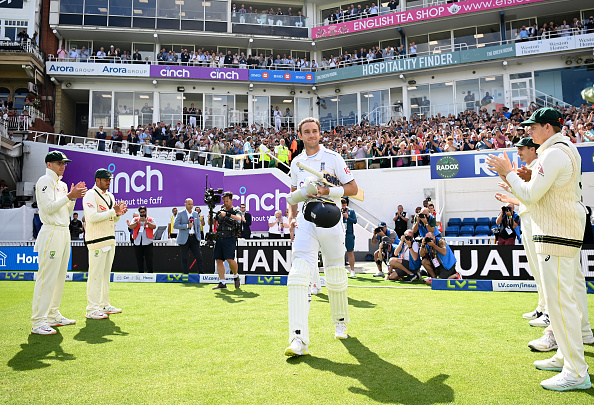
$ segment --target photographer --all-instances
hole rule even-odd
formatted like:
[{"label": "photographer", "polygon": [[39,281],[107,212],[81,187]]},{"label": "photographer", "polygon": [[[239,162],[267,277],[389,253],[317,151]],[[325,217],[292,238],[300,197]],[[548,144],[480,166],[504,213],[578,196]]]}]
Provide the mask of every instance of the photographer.
[{"label": "photographer", "polygon": [[[419,253],[420,249],[418,242],[414,240],[412,230],[406,230],[403,237],[395,249],[394,248],[393,257],[389,261],[388,275],[386,276],[386,280],[397,280],[401,278],[405,281],[412,282],[420,279],[419,271],[421,266],[421,258]],[[395,271],[391,271],[391,269],[395,269]]]},{"label": "photographer", "polygon": [[154,230],[157,227],[152,217],[147,217],[147,206],[140,206],[138,209],[139,216],[128,222],[128,229],[132,230],[132,235],[139,274],[144,272],[144,263],[145,261],[148,273],[153,273],[153,244]]},{"label": "photographer", "polygon": [[357,222],[357,218],[356,214],[354,210],[348,208],[349,201],[347,197],[342,197],[341,202],[342,207],[341,209],[343,225],[345,226],[346,233],[345,238],[345,243],[350,269],[350,274],[352,278],[357,277],[354,269],[355,264],[354,249],[355,243],[354,226]]},{"label": "photographer", "polygon": [[224,261],[227,261],[233,274],[235,288],[240,288],[240,282],[238,272],[238,265],[235,260],[235,249],[240,229],[241,215],[241,211],[233,207],[233,194],[228,191],[222,194],[223,202],[223,206],[220,211],[216,214],[215,219],[217,226],[217,238],[215,242],[213,257],[216,261],[219,283],[212,289],[226,289],[225,278],[225,270]]},{"label": "photographer", "polygon": [[455,270],[456,259],[454,254],[450,247],[447,244],[444,238],[443,238],[430,232],[422,239],[420,250],[420,255],[422,259],[422,264],[432,278],[451,279],[461,278]]},{"label": "photographer", "polygon": [[378,273],[374,274],[374,277],[385,277],[382,269],[382,262],[384,259],[382,255],[382,243],[384,237],[388,237],[392,240],[392,244],[397,239],[397,235],[395,231],[388,228],[386,223],[382,221],[378,225],[374,231],[373,236],[371,240],[371,245],[380,244],[379,249],[374,252],[374,259],[378,269]]},{"label": "photographer", "polygon": [[495,232],[497,237],[497,245],[515,245],[516,234],[515,229],[520,225],[520,219],[518,215],[514,210],[514,203],[509,203],[501,207],[501,210],[496,220],[496,223],[499,227],[499,233]]},{"label": "photographer", "polygon": [[418,233],[421,237],[425,237],[429,233],[433,233],[439,236],[440,232],[437,226],[437,221],[435,217],[430,214],[429,208],[424,207],[421,211],[417,216],[417,220],[414,224],[412,229],[414,234]]}]

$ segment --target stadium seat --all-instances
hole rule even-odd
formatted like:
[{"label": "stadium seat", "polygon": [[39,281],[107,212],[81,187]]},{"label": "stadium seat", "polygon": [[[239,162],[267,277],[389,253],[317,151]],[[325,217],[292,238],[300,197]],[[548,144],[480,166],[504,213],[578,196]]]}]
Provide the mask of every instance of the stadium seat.
[{"label": "stadium seat", "polygon": [[477,225],[476,229],[475,230],[475,236],[489,236],[491,235],[491,231],[489,226],[487,225]]},{"label": "stadium seat", "polygon": [[493,217],[491,218],[491,222],[490,224],[491,228],[496,227],[497,225],[496,223],[497,217]]},{"label": "stadium seat", "polygon": [[463,237],[470,237],[474,236],[474,226],[470,225],[463,225],[461,228],[460,232],[460,236]]},{"label": "stadium seat", "polygon": [[448,222],[448,227],[451,226],[461,226],[462,222],[460,218],[454,217],[456,218],[450,218]]},{"label": "stadium seat", "polygon": [[475,225],[476,227],[476,219],[474,218],[464,218],[462,221],[462,226],[467,226],[469,225],[473,227],[473,229]]},{"label": "stadium seat", "polygon": [[460,233],[460,227],[458,226],[448,226],[445,231],[445,236],[456,237],[458,237]]},{"label": "stadium seat", "polygon": [[476,223],[477,227],[480,226],[485,226],[489,227],[490,225],[490,219],[487,217],[479,217],[478,219],[477,217]]}]

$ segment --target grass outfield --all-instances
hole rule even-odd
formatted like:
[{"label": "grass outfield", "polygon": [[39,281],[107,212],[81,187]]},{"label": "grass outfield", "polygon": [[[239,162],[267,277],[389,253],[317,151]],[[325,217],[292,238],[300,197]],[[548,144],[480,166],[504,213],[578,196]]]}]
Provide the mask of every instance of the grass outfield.
[{"label": "grass outfield", "polygon": [[[527,346],[528,341],[541,336],[542,328],[532,328],[520,316],[536,307],[536,293],[432,291],[422,286],[415,288],[349,288],[350,317],[349,340],[334,340],[325,290],[313,299],[310,314],[310,356],[288,359],[283,354],[287,343],[287,286],[243,286],[241,290],[211,291],[212,285],[111,283],[112,304],[124,308],[123,314],[111,315],[109,320],[86,320],[83,315],[86,304],[86,283],[66,282],[61,311],[65,316],[77,318],[77,325],[60,327],[56,336],[31,335],[29,320],[34,282],[0,282],[0,403],[15,404],[45,403],[78,404],[202,403],[209,404],[352,404],[376,403],[418,404],[448,403],[471,404],[593,404],[594,390],[561,393],[543,390],[538,382],[555,374],[533,368],[532,361],[549,357],[551,353],[532,353]],[[377,285],[396,286],[365,275],[350,283],[362,286]],[[586,358],[594,371],[594,346],[586,346]],[[594,296],[589,296],[590,313],[594,313]]]}]

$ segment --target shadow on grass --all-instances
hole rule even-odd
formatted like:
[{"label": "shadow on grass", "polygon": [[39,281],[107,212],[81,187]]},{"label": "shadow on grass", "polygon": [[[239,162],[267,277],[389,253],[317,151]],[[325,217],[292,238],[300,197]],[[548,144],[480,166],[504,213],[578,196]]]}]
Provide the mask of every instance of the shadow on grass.
[{"label": "shadow on grass", "polygon": [[[375,308],[376,304],[369,301],[363,300],[357,300],[350,297],[348,299],[348,304],[354,307],[361,308]],[[324,301],[328,302],[328,298],[327,294],[319,293],[315,296]]]},{"label": "shadow on grass", "polygon": [[21,344],[21,351],[16,354],[13,358],[8,361],[7,365],[16,371],[25,371],[45,368],[51,366],[51,362],[44,362],[47,360],[56,360],[60,361],[77,360],[74,355],[64,352],[61,346],[63,337],[58,329],[56,335],[46,335],[30,334],[28,338],[28,342]]},{"label": "shadow on grass", "polygon": [[259,297],[258,293],[247,291],[240,289],[231,289],[227,288],[229,289],[217,290],[216,291],[214,296],[223,300],[229,303],[233,303],[242,302],[246,299],[250,299]]},{"label": "shadow on grass", "polygon": [[422,382],[399,367],[384,360],[365,346],[356,338],[351,337],[341,341],[350,354],[355,357],[359,364],[339,363],[326,359],[310,356],[305,356],[290,358],[286,361],[293,364],[303,362],[315,369],[332,372],[338,375],[358,380],[365,388],[351,386],[347,389],[354,394],[364,395],[377,402],[386,403],[394,403],[418,405],[453,402],[455,398],[454,391],[450,386],[446,385],[445,381],[449,376],[445,374],[440,374],[433,377],[426,382]]},{"label": "shadow on grass", "polygon": [[178,283],[183,287],[189,287],[200,288],[204,288],[210,285],[214,285],[215,284],[199,283]]},{"label": "shadow on grass", "polygon": [[98,320],[90,319],[86,319],[85,327],[80,330],[77,335],[75,335],[73,339],[79,341],[83,341],[89,344],[101,344],[113,341],[106,336],[127,336],[128,332],[123,332],[120,327],[115,324],[110,318]]}]

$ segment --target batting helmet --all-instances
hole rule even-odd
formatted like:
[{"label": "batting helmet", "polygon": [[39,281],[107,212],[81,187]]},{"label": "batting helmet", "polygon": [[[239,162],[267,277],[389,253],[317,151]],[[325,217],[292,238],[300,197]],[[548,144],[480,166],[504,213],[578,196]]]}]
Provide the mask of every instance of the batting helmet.
[{"label": "batting helmet", "polygon": [[309,198],[303,206],[303,213],[306,220],[314,223],[317,227],[330,228],[336,225],[340,221],[341,215],[340,210],[333,201],[323,198]]}]

